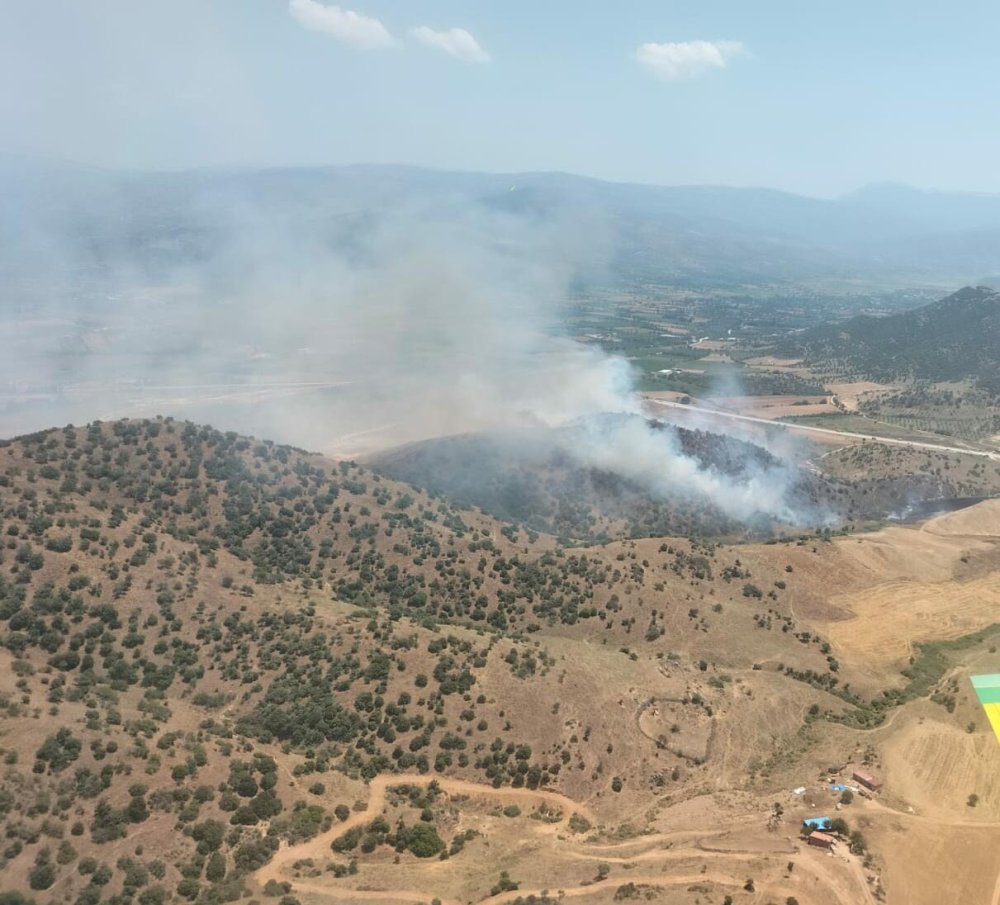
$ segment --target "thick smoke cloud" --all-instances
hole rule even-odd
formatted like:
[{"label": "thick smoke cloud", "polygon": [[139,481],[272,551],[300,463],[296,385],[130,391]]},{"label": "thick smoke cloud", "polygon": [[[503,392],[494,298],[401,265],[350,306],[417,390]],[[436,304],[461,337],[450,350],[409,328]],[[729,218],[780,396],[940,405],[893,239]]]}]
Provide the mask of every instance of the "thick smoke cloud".
[{"label": "thick smoke cloud", "polygon": [[581,465],[611,472],[648,491],[652,498],[665,500],[674,497],[707,501],[728,517],[742,521],[757,521],[763,518],[791,524],[805,524],[823,520],[817,513],[795,498],[793,491],[799,477],[794,468],[779,460],[762,463],[748,459],[741,463],[741,474],[734,475],[684,452],[673,430],[652,428],[645,418],[614,419],[610,424],[605,419],[585,419],[574,425],[564,449]]},{"label": "thick smoke cloud", "polygon": [[794,522],[805,517],[787,502],[795,472],[785,466],[751,467],[737,480],[684,454],[671,431],[651,430],[643,418],[599,419],[603,413],[642,415],[627,362],[566,337],[565,304],[573,282],[601,274],[613,225],[590,209],[517,207],[493,195],[474,203],[433,192],[359,206],[343,188],[320,207],[301,186],[205,178],[89,188],[31,213],[23,206],[31,255],[7,256],[3,265],[16,276],[4,301],[5,347],[1,378],[6,387],[0,423],[4,435],[61,423],[162,414],[209,423],[341,456],[357,456],[409,442],[459,433],[540,430],[573,461],[620,475],[659,497],[707,498],[731,517],[749,519],[764,515]]}]

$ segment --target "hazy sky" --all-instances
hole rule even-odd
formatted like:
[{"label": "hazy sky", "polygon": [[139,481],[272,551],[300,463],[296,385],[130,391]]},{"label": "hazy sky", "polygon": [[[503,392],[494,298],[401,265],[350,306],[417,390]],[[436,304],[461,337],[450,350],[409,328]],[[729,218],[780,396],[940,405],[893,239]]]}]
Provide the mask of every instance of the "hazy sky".
[{"label": "hazy sky", "polygon": [[300,0],[0,0],[0,149],[139,168],[183,168],[196,166],[392,162],[477,170],[563,170],[617,180],[665,183],[756,184],[827,196],[875,181],[1000,192],[1000,4],[993,0],[628,0],[615,3],[593,0],[350,0],[342,5]]}]

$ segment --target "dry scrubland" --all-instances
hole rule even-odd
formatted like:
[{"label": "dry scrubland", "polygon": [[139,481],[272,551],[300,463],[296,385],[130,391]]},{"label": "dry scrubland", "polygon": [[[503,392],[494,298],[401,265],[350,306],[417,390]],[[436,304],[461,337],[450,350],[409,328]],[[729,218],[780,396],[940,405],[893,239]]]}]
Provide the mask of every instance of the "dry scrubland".
[{"label": "dry scrubland", "polygon": [[833,478],[851,481],[889,479],[901,475],[918,475],[929,476],[941,482],[943,497],[964,498],[992,496],[1000,492],[1000,462],[979,456],[865,442],[824,454],[819,462],[824,472]]},{"label": "dry scrubland", "polygon": [[[347,464],[191,425],[152,420],[68,428],[13,441],[0,448],[0,702],[2,887],[39,903],[271,902],[279,903],[550,902],[764,903],[995,902],[1000,894],[1000,751],[967,685],[969,671],[999,671],[1000,502],[866,535],[737,546],[656,538],[574,550]],[[848,829],[831,856],[799,839],[800,820],[820,813],[844,818]],[[885,781],[881,794],[840,805],[825,780],[847,781],[858,767]]]}]

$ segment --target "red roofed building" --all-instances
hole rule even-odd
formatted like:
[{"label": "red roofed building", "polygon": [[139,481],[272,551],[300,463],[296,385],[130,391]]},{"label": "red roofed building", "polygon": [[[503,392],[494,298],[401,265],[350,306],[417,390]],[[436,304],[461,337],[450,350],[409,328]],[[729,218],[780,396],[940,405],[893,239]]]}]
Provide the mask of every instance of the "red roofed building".
[{"label": "red roofed building", "polygon": [[834,837],[825,833],[814,831],[809,836],[807,842],[812,845],[829,849],[832,848],[836,841]]},{"label": "red roofed building", "polygon": [[878,791],[882,785],[875,778],[868,774],[860,771],[854,771],[852,775],[854,780],[863,786],[873,791]]}]

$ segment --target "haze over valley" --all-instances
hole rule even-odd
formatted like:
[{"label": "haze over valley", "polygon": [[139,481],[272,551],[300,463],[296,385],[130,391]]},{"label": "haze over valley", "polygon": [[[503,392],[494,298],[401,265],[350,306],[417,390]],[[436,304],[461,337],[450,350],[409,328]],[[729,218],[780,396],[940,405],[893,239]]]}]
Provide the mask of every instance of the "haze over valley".
[{"label": "haze over valley", "polygon": [[442,0],[347,9],[322,0],[108,3],[99,11],[56,0],[45,9],[16,1],[0,12],[0,72],[12,89],[0,105],[0,616],[0,905],[537,905],[651,902],[660,905],[1000,905],[1000,187],[995,181],[995,98],[969,60],[1000,76],[981,36],[995,33],[996,10],[804,9],[668,8],[644,0],[618,12],[585,4],[471,9]]}]

